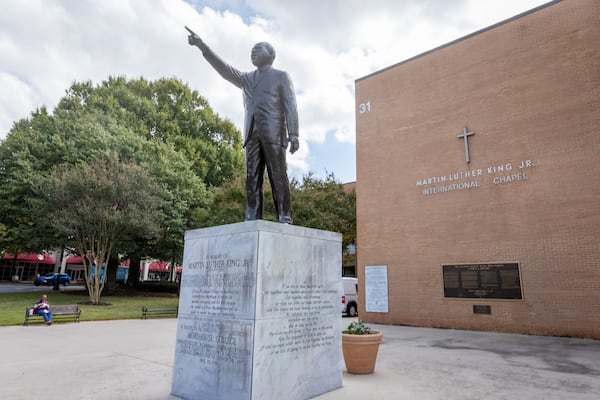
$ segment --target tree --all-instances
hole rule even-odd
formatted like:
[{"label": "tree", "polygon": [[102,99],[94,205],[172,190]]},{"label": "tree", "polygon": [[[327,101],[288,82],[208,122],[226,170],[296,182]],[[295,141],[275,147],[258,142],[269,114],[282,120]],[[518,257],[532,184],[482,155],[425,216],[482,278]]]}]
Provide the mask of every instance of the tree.
[{"label": "tree", "polygon": [[198,227],[207,227],[228,224],[243,221],[245,214],[245,200],[246,196],[245,185],[245,179],[242,177],[238,177],[225,183],[220,187],[212,189],[211,194],[207,207],[199,212],[197,217]]},{"label": "tree", "polygon": [[[98,159],[71,165],[63,164],[54,168],[48,177],[40,177],[36,190],[37,197],[31,197],[31,205],[38,228],[53,230],[56,238],[71,238],[70,245],[82,256],[90,302],[98,305],[105,281],[101,272],[108,261],[116,244],[133,238],[143,236],[152,240],[159,236],[161,217],[159,208],[162,195],[161,189],[144,167],[131,162],[120,161],[115,156],[108,159]],[[45,217],[52,214],[52,220]]]},{"label": "tree", "polygon": [[4,224],[0,224],[0,256],[3,255],[6,249],[6,240],[8,235],[7,234],[7,230],[5,225]]},{"label": "tree", "polygon": [[[296,225],[342,233],[344,252],[350,244],[355,244],[356,238],[356,218],[355,193],[344,191],[343,185],[336,181],[334,174],[330,172],[324,180],[314,178],[312,174],[304,175],[302,183],[294,179],[291,183],[294,225]],[[205,227],[238,222],[244,220],[245,198],[244,178],[238,178],[214,190],[208,206],[199,218],[199,226]],[[267,181],[265,188],[265,206],[264,219],[276,221],[276,217],[273,204],[270,200],[271,194],[270,188]]]},{"label": "tree", "polygon": [[120,125],[151,141],[157,141],[170,144],[179,152],[183,153],[192,163],[194,172],[210,187],[215,187],[243,173],[243,154],[241,150],[241,136],[231,121],[222,119],[213,112],[204,98],[176,79],[166,78],[151,82],[144,79],[128,80],[124,77],[110,77],[95,88],[90,82],[74,83],[57,106],[55,113],[79,113],[83,110],[95,110],[114,117]]},{"label": "tree", "polygon": [[[90,82],[74,83],[55,110],[55,115],[81,114],[85,110],[99,111],[116,119],[120,127],[125,127],[156,147],[155,151],[141,152],[152,157],[162,154],[166,147],[175,152],[179,158],[175,163],[172,158],[159,157],[151,164],[156,168],[155,175],[166,179],[163,184],[172,189],[167,192],[178,205],[165,212],[164,240],[150,244],[142,240],[131,241],[121,250],[131,258],[133,266],[143,256],[151,255],[163,259],[181,260],[184,230],[197,227],[196,216],[201,212],[207,198],[207,191],[203,188],[196,190],[197,185],[190,185],[188,180],[198,178],[208,187],[216,187],[243,173],[243,155],[241,147],[241,136],[230,121],[219,118],[210,108],[205,99],[178,80],[166,78],[151,82],[144,79],[128,80],[123,77],[111,77],[94,88]],[[130,279],[133,284],[137,283],[136,268],[130,268]]]},{"label": "tree", "polygon": [[356,238],[356,200],[354,191],[350,192],[344,191],[343,184],[337,182],[333,173],[328,173],[325,179],[321,180],[313,177],[311,173],[304,176],[301,185],[297,180],[292,180],[292,193],[294,216],[294,224],[313,228],[342,233],[344,253],[350,244],[355,244]]},{"label": "tree", "polygon": [[32,194],[32,184],[38,174],[42,171],[47,171],[49,167],[45,162],[47,153],[45,144],[54,131],[54,122],[44,107],[33,112],[31,121],[23,120],[16,122],[5,140],[0,143],[0,199],[0,223],[4,224],[6,230],[3,245],[4,249],[15,254],[21,251],[31,251],[43,249],[44,245],[37,236],[31,235],[31,227],[33,223],[31,212],[26,201]]},{"label": "tree", "polygon": [[[116,158],[144,166],[161,189],[162,196],[159,207],[162,217],[159,236],[150,241],[145,236],[135,237],[130,235],[114,245],[119,253],[131,256],[151,255],[163,259],[181,258],[184,231],[197,226],[196,220],[208,201],[209,187],[217,186],[243,173],[243,158],[240,135],[229,121],[219,118],[210,108],[205,100],[176,79],[164,79],[154,82],[111,77],[97,87],[88,82],[74,83],[51,114],[43,107],[31,113],[31,117],[16,122],[4,141],[0,143],[0,221],[7,228],[3,247],[9,251],[38,250],[61,246],[63,238],[57,238],[49,225],[47,232],[41,232],[28,199],[34,196],[33,183],[46,176],[58,165],[72,166],[90,160]],[[54,219],[51,213],[44,218]]]}]

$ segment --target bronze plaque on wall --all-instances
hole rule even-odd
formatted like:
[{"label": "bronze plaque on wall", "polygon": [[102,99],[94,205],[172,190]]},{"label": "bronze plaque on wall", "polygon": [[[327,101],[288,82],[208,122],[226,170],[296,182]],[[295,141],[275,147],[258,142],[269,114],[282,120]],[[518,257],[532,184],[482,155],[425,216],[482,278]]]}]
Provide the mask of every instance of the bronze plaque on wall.
[{"label": "bronze plaque on wall", "polygon": [[491,314],[491,306],[489,305],[473,305],[473,313],[476,314]]},{"label": "bronze plaque on wall", "polygon": [[504,299],[522,299],[519,268],[518,263],[495,263],[491,264],[475,264],[443,265],[444,296],[451,298],[481,298]]}]

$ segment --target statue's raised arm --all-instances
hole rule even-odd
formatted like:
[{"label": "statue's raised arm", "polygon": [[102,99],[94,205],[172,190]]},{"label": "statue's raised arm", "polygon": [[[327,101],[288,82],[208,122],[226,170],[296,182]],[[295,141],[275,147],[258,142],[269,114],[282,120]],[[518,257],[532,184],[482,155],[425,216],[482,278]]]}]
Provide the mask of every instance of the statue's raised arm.
[{"label": "statue's raised arm", "polygon": [[243,88],[242,77],[243,73],[223,60],[207,46],[205,42],[196,33],[186,26],[185,28],[190,34],[188,37],[188,43],[192,46],[198,47],[201,51],[204,57],[209,63],[223,78],[240,88]]}]

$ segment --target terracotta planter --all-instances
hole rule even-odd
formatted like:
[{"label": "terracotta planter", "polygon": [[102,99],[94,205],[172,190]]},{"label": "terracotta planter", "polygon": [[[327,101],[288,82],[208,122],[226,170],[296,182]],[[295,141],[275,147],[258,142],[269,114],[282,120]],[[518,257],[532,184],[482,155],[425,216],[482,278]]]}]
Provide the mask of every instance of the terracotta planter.
[{"label": "terracotta planter", "polygon": [[371,334],[362,335],[352,334],[346,334],[342,333],[342,349],[347,371],[353,374],[369,374],[374,371],[379,345],[383,337],[382,331],[371,330]]}]

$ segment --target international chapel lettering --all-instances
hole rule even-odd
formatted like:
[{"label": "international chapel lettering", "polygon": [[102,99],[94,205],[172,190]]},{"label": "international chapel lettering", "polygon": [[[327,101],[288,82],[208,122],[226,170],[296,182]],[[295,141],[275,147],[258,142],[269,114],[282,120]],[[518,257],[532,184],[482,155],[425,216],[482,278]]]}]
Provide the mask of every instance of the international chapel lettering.
[{"label": "international chapel lettering", "polygon": [[476,169],[454,172],[444,175],[438,175],[429,177],[416,181],[416,186],[419,187],[429,186],[422,189],[423,196],[453,191],[477,188],[481,187],[482,182],[481,178],[485,176],[489,177],[492,184],[497,185],[529,180],[527,170],[535,166],[531,160],[524,160],[514,164],[510,162],[489,166],[484,169],[480,168]]}]

